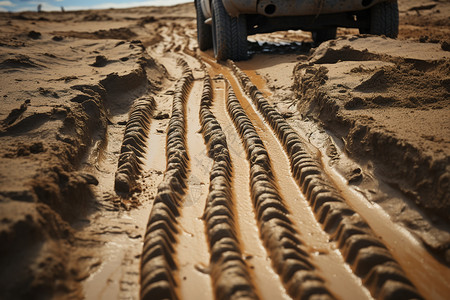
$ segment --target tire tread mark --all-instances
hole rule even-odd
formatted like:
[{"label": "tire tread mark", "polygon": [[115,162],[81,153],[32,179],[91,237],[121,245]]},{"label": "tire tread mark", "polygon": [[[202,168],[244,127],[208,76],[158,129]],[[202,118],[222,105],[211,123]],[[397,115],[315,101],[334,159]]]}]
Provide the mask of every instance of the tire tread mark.
[{"label": "tire tread mark", "polygon": [[159,185],[147,225],[141,261],[140,276],[141,289],[140,294],[141,299],[179,299],[176,292],[177,282],[173,272],[178,268],[173,257],[176,253],[175,246],[177,241],[176,236],[178,232],[177,225],[177,218],[180,214],[179,210],[185,190],[189,161],[186,144],[186,101],[194,80],[192,72],[187,63],[183,59],[178,59],[177,63],[182,69],[182,76],[176,84],[173,98],[172,113],[167,130],[166,151],[167,167],[162,181]]},{"label": "tire tread mark", "polygon": [[252,299],[259,299],[254,289],[248,267],[244,260],[236,233],[235,218],[233,212],[233,199],[231,182],[233,169],[225,135],[219,123],[210,109],[213,97],[210,77],[206,75],[204,82],[204,86],[201,100],[200,113],[201,130],[208,150],[208,155],[214,160],[210,175],[210,186],[203,218],[205,222],[211,255],[210,264],[211,275],[216,299],[235,299],[239,298]]},{"label": "tire tread mark", "polygon": [[414,286],[407,278],[404,272],[385,246],[358,213],[348,206],[337,190],[319,162],[309,151],[306,145],[299,136],[249,79],[247,75],[236,66],[231,60],[227,62],[246,93],[250,96],[254,104],[274,131],[288,155],[291,165],[291,171],[297,183],[309,201],[316,217],[323,226],[324,230],[336,241],[346,261],[357,275],[363,280],[363,284],[368,288],[374,298],[379,299],[423,299]]},{"label": "tire tread mark", "polygon": [[254,127],[235,95],[231,86],[228,82],[227,109],[236,129],[239,133],[245,149],[250,166],[250,175],[251,195],[263,244],[267,249],[274,268],[280,277],[289,295],[295,299],[335,299],[325,286],[324,280],[320,277],[307,251],[303,246],[298,234],[289,218],[289,213],[277,189],[268,153]]},{"label": "tire tread mark", "polygon": [[156,104],[152,97],[144,97],[135,101],[131,107],[120,151],[117,170],[115,174],[115,191],[123,193],[130,193],[136,186],[136,180],[141,171],[142,159],[145,153],[147,136],[149,129],[150,119]]}]

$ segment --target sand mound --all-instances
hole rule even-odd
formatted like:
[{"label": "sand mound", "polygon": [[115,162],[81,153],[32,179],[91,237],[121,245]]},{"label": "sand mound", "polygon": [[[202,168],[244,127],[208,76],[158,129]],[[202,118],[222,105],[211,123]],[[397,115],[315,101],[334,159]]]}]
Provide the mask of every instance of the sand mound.
[{"label": "sand mound", "polygon": [[421,206],[448,219],[450,215],[450,198],[448,180],[450,173],[450,128],[448,120],[450,109],[449,91],[450,61],[447,53],[440,49],[440,45],[401,42],[379,37],[355,36],[325,43],[315,50],[307,63],[300,63],[295,70],[297,95],[300,99],[299,108],[302,113],[316,116],[325,122],[330,129],[338,133],[344,139],[348,153],[363,160],[372,159],[381,164],[379,170],[390,184],[399,186],[403,192]]},{"label": "sand mound", "polygon": [[[0,204],[1,208],[0,249],[1,256],[9,259],[2,262],[0,289],[0,299],[19,295],[26,298],[33,297],[38,293],[48,298],[59,291],[76,296],[79,290],[77,286],[79,277],[83,275],[77,262],[72,263],[69,259],[69,253],[73,243],[72,229],[68,224],[92,210],[92,197],[91,186],[98,183],[97,179],[89,173],[76,171],[77,166],[83,164],[87,153],[95,145],[104,140],[110,107],[115,101],[107,98],[119,90],[121,94],[130,93],[138,88],[145,89],[150,83],[146,70],[156,66],[153,60],[144,53],[142,44],[138,41],[122,42],[107,39],[109,37],[126,39],[133,35],[129,29],[113,29],[87,34],[74,34],[78,39],[66,37],[57,41],[47,34],[31,42],[23,34],[15,38],[24,42],[24,46],[0,52],[0,70],[2,78],[2,110],[0,114],[0,137],[2,146],[0,150]],[[126,101],[120,104],[126,111],[131,102]],[[106,39],[102,42],[89,41],[83,38]],[[19,265],[12,257],[24,257]],[[16,274],[13,278],[7,274]]]}]

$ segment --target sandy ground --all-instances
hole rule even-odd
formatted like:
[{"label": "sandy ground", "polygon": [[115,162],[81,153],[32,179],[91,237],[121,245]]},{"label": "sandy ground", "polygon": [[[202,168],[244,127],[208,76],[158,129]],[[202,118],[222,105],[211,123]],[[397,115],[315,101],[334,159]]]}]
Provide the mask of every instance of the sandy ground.
[{"label": "sandy ground", "polygon": [[[170,222],[162,226],[177,228],[165,241],[178,249],[165,264],[171,267],[168,277],[170,296],[188,299],[211,299],[235,285],[248,287],[240,296],[291,300],[307,281],[322,294],[344,299],[384,298],[381,286],[361,273],[362,255],[353,257],[345,233],[330,233],[328,213],[307,202],[314,189],[297,182],[290,151],[265,115],[250,102],[236,70],[213,60],[211,51],[197,51],[194,4],[173,6],[56,13],[0,13],[0,27],[0,192],[0,299],[135,299],[146,296],[147,288],[162,299],[167,287],[152,288],[155,279],[149,275],[155,251],[148,254],[153,228],[164,219],[157,209],[165,187],[185,200],[169,213]],[[402,295],[420,295],[427,299],[444,299],[450,294],[450,2],[405,0],[400,2],[400,28],[398,40],[358,34],[355,30],[339,29],[338,38],[311,49],[310,33],[291,31],[249,37],[251,59],[237,64],[305,144],[328,183],[360,219],[353,231],[363,230],[372,244],[381,241],[395,264],[379,278],[404,278],[411,286],[401,288]],[[224,157],[215,155],[209,140],[225,138],[233,167],[228,169],[231,234],[236,240],[235,257],[241,257],[237,274],[247,275],[227,278],[219,263],[210,258],[217,251],[213,244],[227,233],[215,234],[206,216],[213,213],[213,179]],[[281,203],[273,205],[289,220],[273,232],[264,227],[265,213],[256,204],[258,191],[252,150],[225,102],[231,86],[270,155],[271,163],[264,163]],[[183,123],[181,143],[175,149],[188,148],[188,158],[174,176],[169,159],[171,126]],[[286,230],[301,238],[292,239],[303,248],[279,259],[273,249],[286,247],[269,238]],[[312,265],[308,278],[297,276],[289,258],[300,255],[304,265]],[[204,74],[211,76],[214,104],[203,105]],[[224,133],[207,133],[207,109],[211,110]],[[345,224],[347,210],[341,209],[338,214]],[[193,77],[180,89],[187,72]],[[180,58],[187,62],[188,69],[176,62]],[[178,89],[182,108],[177,114]],[[173,189],[174,180],[181,183]]]}]

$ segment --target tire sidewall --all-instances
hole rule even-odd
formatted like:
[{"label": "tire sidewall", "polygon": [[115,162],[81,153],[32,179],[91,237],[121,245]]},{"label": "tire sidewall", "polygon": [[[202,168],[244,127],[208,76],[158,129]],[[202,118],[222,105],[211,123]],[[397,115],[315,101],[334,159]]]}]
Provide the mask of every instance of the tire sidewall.
[{"label": "tire sidewall", "polygon": [[229,15],[223,5],[222,0],[212,0],[213,45],[215,58],[218,60],[227,60],[225,59],[240,60],[247,59],[247,36],[246,19],[244,15],[234,18]]},{"label": "tire sidewall", "polygon": [[212,0],[212,6],[211,4],[212,14],[212,23],[213,31],[212,29],[214,55],[217,60],[221,60],[225,58],[228,58],[229,54],[226,50],[226,45],[227,47],[228,40],[224,40],[226,35],[222,32],[227,28],[223,28],[229,26],[229,20],[223,17],[226,13],[221,0]]}]

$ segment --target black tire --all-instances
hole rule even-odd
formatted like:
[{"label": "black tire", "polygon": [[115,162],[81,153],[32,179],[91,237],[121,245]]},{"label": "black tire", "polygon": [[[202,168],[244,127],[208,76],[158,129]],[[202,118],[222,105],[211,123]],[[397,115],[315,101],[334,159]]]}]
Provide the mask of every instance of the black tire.
[{"label": "black tire", "polygon": [[322,43],[323,42],[336,38],[337,28],[335,27],[331,28],[327,28],[314,31],[312,31],[312,37],[314,46],[316,47]]},{"label": "black tire", "polygon": [[199,48],[201,51],[205,51],[212,48],[213,47],[212,32],[212,28],[210,25],[204,24],[206,19],[201,8],[201,5],[200,0],[196,0],[195,3],[196,7],[197,21],[197,39]]},{"label": "black tire", "polygon": [[398,4],[397,1],[388,1],[386,2],[379,3],[370,8],[370,20],[369,24],[370,28],[361,28],[359,33],[367,33],[377,35],[384,35],[390,38],[395,38],[398,36],[399,18]]},{"label": "black tire", "polygon": [[213,32],[213,45],[215,58],[218,60],[223,60],[230,59],[238,61],[239,60],[244,60],[248,58],[247,53],[247,32],[245,16],[241,15],[238,17],[234,17],[229,16],[223,5],[221,0],[212,0],[212,18],[213,24],[212,28]]}]

